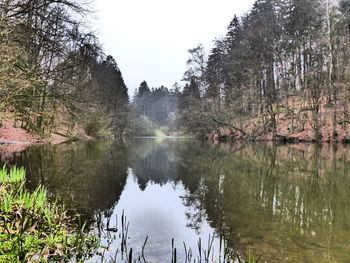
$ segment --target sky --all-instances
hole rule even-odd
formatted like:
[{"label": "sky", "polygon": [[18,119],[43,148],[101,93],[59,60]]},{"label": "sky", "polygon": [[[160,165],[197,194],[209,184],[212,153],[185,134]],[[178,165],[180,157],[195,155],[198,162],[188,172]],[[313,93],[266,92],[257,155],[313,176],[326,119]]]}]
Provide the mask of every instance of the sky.
[{"label": "sky", "polygon": [[150,87],[158,87],[162,85],[171,88],[175,82],[181,83],[182,76],[186,69],[186,62],[188,58],[188,49],[196,47],[200,42],[209,53],[215,39],[225,35],[227,27],[235,14],[239,16],[245,13],[252,7],[254,0],[132,0],[95,0],[94,5],[96,12],[95,29],[106,54],[111,55],[115,58],[122,73],[130,96],[143,80],[146,80]]}]

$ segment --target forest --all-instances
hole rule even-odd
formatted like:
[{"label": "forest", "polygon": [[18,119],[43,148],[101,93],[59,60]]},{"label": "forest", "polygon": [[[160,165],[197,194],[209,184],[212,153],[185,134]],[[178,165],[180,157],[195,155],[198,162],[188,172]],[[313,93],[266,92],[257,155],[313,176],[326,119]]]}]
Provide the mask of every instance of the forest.
[{"label": "forest", "polygon": [[331,140],[348,140],[347,128],[349,121],[349,97],[350,13],[350,0],[337,1],[321,0],[257,0],[251,10],[241,17],[234,16],[228,27],[226,36],[215,40],[215,45],[207,56],[202,45],[189,50],[188,68],[184,75],[185,84],[179,103],[178,117],[184,130],[204,137],[211,133],[214,138],[280,139]]},{"label": "forest", "polygon": [[129,98],[122,74],[113,56],[105,55],[97,37],[89,29],[86,17],[91,13],[88,2],[71,0],[59,0],[55,1],[43,0],[34,1],[30,0],[18,1],[0,0],[0,124],[8,119],[14,121],[16,125],[32,133],[42,136],[46,136],[53,132],[71,136],[80,129],[84,129],[85,134],[96,137],[111,134],[122,137],[127,124]]},{"label": "forest", "polygon": [[93,11],[87,2],[70,0],[9,1],[1,0],[0,5],[0,124],[11,117],[15,124],[30,132],[44,136],[53,132],[70,135],[81,129],[88,135],[95,137],[113,135],[117,137],[151,135],[194,135],[198,137],[240,139],[349,141],[350,136],[346,130],[349,122],[350,1],[308,0],[257,0],[249,11],[240,17],[234,16],[227,29],[226,35],[216,39],[208,55],[201,44],[189,50],[187,64],[181,83],[171,87],[149,87],[146,81],[142,82],[130,102],[127,88],[116,60],[111,56],[105,54],[97,36],[91,31],[86,18]]}]

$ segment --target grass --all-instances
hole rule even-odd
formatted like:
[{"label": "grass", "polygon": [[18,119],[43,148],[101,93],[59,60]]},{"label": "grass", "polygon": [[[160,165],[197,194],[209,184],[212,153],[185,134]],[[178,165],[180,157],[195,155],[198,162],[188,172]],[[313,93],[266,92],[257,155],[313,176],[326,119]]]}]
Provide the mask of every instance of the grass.
[{"label": "grass", "polygon": [[248,252],[248,263],[256,263],[260,260],[258,258],[257,260],[254,256],[254,254],[253,256],[249,247]]},{"label": "grass", "polygon": [[82,261],[96,250],[98,246],[97,237],[87,235],[82,228],[77,228],[75,219],[68,216],[63,206],[54,202],[50,202],[47,198],[47,192],[45,188],[41,186],[38,187],[32,192],[27,191],[24,187],[25,179],[25,169],[14,167],[9,170],[4,166],[0,171],[0,263],[5,262],[36,262],[59,261],[67,260],[73,256],[79,261]]},{"label": "grass", "polygon": [[25,173],[24,168],[18,168],[15,166],[11,168],[9,174],[8,172],[5,165],[4,165],[0,171],[0,184],[4,184],[6,183],[10,184],[19,183],[23,181],[24,181],[25,175]]}]

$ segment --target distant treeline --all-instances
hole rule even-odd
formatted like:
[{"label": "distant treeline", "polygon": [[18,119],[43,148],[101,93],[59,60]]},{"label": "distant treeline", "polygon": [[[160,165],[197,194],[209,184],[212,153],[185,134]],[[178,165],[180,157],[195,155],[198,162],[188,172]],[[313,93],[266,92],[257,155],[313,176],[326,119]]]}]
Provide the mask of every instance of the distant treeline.
[{"label": "distant treeline", "polygon": [[[184,79],[187,83],[183,90],[183,94],[179,102],[179,110],[178,115],[185,130],[200,135],[205,135],[219,127],[226,126],[242,133],[246,132],[236,125],[242,120],[261,115],[265,132],[271,132],[273,136],[277,136],[276,121],[276,103],[293,95],[298,95],[305,101],[312,116],[310,120],[316,136],[320,134],[320,110],[322,101],[326,98],[328,107],[337,107],[342,109],[341,121],[339,111],[335,111],[332,122],[334,127],[340,122],[349,122],[348,111],[350,96],[350,70],[350,0],[341,0],[338,4],[327,0],[257,0],[249,12],[239,18],[235,16],[230,23],[225,38],[215,40],[215,44],[208,57],[204,53],[201,45],[189,51],[188,69],[185,74]],[[335,128],[333,137],[337,135]]]},{"label": "distant treeline", "polygon": [[175,85],[174,89],[169,89],[163,86],[150,89],[146,81],[143,81],[135,92],[133,100],[132,109],[133,115],[131,128],[134,135],[159,135],[154,132],[158,130],[163,133],[168,134],[173,132],[178,129],[175,126],[175,115],[180,94],[179,88]]},{"label": "distant treeline", "polygon": [[43,0],[0,0],[0,125],[1,123],[1,114],[13,113],[23,128],[36,133],[44,135],[56,129],[64,129],[68,134],[78,127],[84,127],[88,135],[99,136],[107,132],[122,135],[126,126],[128,110],[128,98],[127,89],[120,70],[112,56],[105,56],[96,36],[87,30],[86,17],[90,12],[88,2],[75,0],[59,0],[55,1]]}]

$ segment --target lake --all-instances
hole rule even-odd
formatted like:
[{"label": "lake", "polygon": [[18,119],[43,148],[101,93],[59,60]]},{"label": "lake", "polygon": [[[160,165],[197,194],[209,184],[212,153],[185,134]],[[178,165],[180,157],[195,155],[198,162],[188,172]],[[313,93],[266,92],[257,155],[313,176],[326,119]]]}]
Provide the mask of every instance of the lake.
[{"label": "lake", "polygon": [[[120,247],[119,239],[109,241],[100,233],[103,229],[115,227],[121,232],[120,222],[123,212],[128,223],[127,246],[132,247],[135,257],[140,254],[147,236],[144,255],[148,262],[171,262],[172,245],[177,248],[179,262],[184,262],[184,241],[187,251],[191,249],[194,258],[198,257],[198,243],[200,239],[203,252],[212,240],[210,260],[218,262],[218,257],[224,255],[220,251],[220,235],[226,237],[229,247],[244,258],[248,251],[257,257],[261,256],[260,262],[350,262],[350,162],[350,149],[348,145],[334,144],[300,144],[280,145],[255,143],[211,144],[188,138],[134,138],[123,142],[91,141],[57,145],[41,145],[32,147],[1,160],[26,167],[27,172],[27,188],[33,189],[40,184],[46,185],[52,198],[60,198],[69,209],[85,215],[92,227],[92,232],[100,236],[100,242],[110,246],[103,252],[107,258],[114,255]],[[92,260],[99,260],[97,255]]]}]

